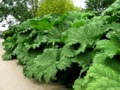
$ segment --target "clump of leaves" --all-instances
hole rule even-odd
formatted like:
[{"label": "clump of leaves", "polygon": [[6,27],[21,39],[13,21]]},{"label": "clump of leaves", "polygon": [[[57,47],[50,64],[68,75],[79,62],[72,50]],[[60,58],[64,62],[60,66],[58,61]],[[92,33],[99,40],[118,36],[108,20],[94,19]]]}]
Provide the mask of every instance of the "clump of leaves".
[{"label": "clump of leaves", "polygon": [[109,30],[102,35],[104,35],[104,39],[103,37],[99,40],[95,42],[95,47],[93,51],[94,52],[95,52],[94,56],[92,58],[93,61],[91,65],[87,71],[86,76],[84,76],[84,78],[79,77],[75,82],[74,87],[73,85],[74,90],[119,90],[120,88],[120,78],[119,80],[120,74],[119,76],[120,69],[119,69],[120,64],[119,60],[120,56],[120,48],[119,44],[120,38],[120,28],[119,15],[118,15],[120,10],[118,5],[120,4],[120,0],[116,0],[116,2],[112,4],[109,8],[102,13],[102,15],[110,15],[111,17],[107,19],[106,19],[108,23],[109,21],[110,26],[108,26]]},{"label": "clump of leaves", "polygon": [[[41,18],[36,18],[28,20],[12,29],[14,35],[10,34],[6,38],[7,32],[4,36],[5,40],[3,44],[5,47],[6,53],[10,53],[3,56],[7,59],[11,59],[13,57],[12,56],[16,56],[19,60],[20,63],[24,65],[24,75],[29,78],[34,78],[40,81],[50,82],[52,81],[56,81],[61,79],[59,75],[57,75],[61,72],[66,72],[70,70],[72,75],[75,75],[73,73],[78,73],[75,77],[73,81],[75,80],[73,87],[76,90],[97,90],[102,89],[107,90],[105,89],[112,90],[119,90],[120,85],[119,74],[120,68],[119,70],[120,47],[119,42],[120,44],[120,31],[119,26],[120,28],[118,13],[112,13],[116,11],[119,12],[118,6],[114,8],[112,12],[110,9],[110,11],[113,16],[108,16],[109,9],[120,2],[120,0],[118,0],[110,7],[100,16],[95,16],[88,13],[84,13],[70,12],[60,15],[54,14],[45,16]],[[73,65],[77,65],[78,69],[77,70],[77,72],[75,72],[76,70],[73,70]],[[69,75],[64,73],[64,75],[68,76]],[[63,76],[63,81],[66,80]],[[14,42],[16,43],[11,43],[10,41]],[[71,77],[67,79],[71,79]]]},{"label": "clump of leaves", "polygon": [[76,58],[70,55],[71,54],[72,54],[67,46],[65,46],[67,38],[68,38],[67,34],[66,34],[69,28],[78,28],[78,26],[82,26],[86,23],[89,23],[91,18],[95,15],[90,13],[73,12],[69,12],[62,15],[54,14],[47,15],[41,18],[36,18],[28,20],[19,25],[16,26],[7,31],[5,31],[3,37],[6,40],[2,43],[5,47],[6,52],[3,56],[4,60],[12,59],[12,58],[16,56],[20,63],[24,65],[24,75],[30,78],[34,77],[34,78],[39,80],[41,81],[43,80],[47,82],[54,81],[58,79],[57,77],[57,73],[61,71],[66,71],[68,67],[69,68],[71,67],[72,63],[76,63]]}]

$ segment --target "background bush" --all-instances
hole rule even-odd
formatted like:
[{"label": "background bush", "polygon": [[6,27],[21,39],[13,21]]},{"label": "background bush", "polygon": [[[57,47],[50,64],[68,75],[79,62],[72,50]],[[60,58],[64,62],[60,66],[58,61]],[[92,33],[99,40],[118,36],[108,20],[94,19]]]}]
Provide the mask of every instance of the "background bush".
[{"label": "background bush", "polygon": [[78,8],[74,6],[73,2],[70,0],[45,0],[40,3],[40,7],[38,8],[36,12],[36,16],[41,16],[54,13],[61,14],[62,14],[68,11],[78,10]]}]

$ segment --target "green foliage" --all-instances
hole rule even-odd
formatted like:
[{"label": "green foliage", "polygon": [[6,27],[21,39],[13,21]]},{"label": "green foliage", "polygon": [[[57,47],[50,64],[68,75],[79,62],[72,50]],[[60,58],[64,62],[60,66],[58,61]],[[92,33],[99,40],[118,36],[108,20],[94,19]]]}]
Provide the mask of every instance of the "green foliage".
[{"label": "green foliage", "polygon": [[[37,9],[38,5],[38,0],[1,0],[0,3],[0,22],[4,21],[5,19],[10,26],[11,26],[15,24],[17,23],[15,22],[22,22],[26,20],[34,17],[35,16],[34,13]],[[15,21],[12,19],[8,20],[7,18],[10,14],[12,16],[17,20]]]},{"label": "green foliage", "polygon": [[[72,63],[78,63],[76,62],[79,56],[77,56],[71,57],[73,56],[71,52],[69,52],[69,48],[64,44],[66,44],[66,40],[68,37],[66,33],[70,27],[76,28],[79,26],[77,25],[82,26],[86,23],[90,22],[90,19],[95,15],[90,13],[73,12],[69,12],[62,15],[53,14],[45,16],[41,18],[36,18],[28,20],[19,25],[15,26],[9,30],[4,32],[3,39],[4,37],[5,41],[3,44],[5,47],[6,53],[10,53],[8,54],[4,54],[4,60],[6,60],[10,59],[16,56],[20,63],[24,65],[24,75],[30,78],[34,77],[36,79],[41,81],[43,80],[47,82],[48,82],[59,79],[55,76],[61,71],[67,71],[67,68],[70,68]],[[78,20],[80,22],[79,20],[83,21],[81,22],[76,25],[76,21]],[[84,64],[84,61],[81,62]],[[85,64],[89,62],[85,61],[86,62]],[[7,55],[11,54],[10,55],[10,56]],[[83,55],[82,55],[80,56],[85,56]],[[9,44],[9,48],[8,46]]]},{"label": "green foliage", "polygon": [[[75,90],[120,90],[120,60],[119,62],[120,54],[120,24],[119,10],[120,10],[118,6],[112,7],[119,4],[120,0],[118,0],[113,4],[105,11],[99,16],[94,16],[94,14],[87,13],[69,12],[61,15],[55,14],[47,15],[41,18],[36,18],[28,20],[21,24],[4,33],[3,37],[5,40],[3,44],[5,46],[6,54],[4,55],[4,59],[10,59],[16,56],[20,63],[24,65],[24,75],[29,78],[34,78],[40,81],[50,82],[53,81],[58,81],[61,79],[64,81],[72,80],[75,81],[73,88]],[[71,77],[72,76],[75,78],[69,77],[68,71]],[[73,68],[73,65],[78,68]],[[61,74],[64,75],[62,78]],[[67,80],[64,78],[67,77]],[[70,83],[73,84],[73,82]],[[78,74],[73,74],[76,73]]]},{"label": "green foliage", "polygon": [[36,16],[43,16],[44,15],[56,13],[57,14],[62,14],[69,11],[77,10],[77,7],[74,6],[72,1],[70,0],[45,0],[41,2],[39,7],[36,12]]},{"label": "green foliage", "polygon": [[86,48],[91,48],[93,47],[95,42],[100,39],[101,35],[107,31],[108,29],[107,25],[103,25],[104,18],[101,17],[100,20],[94,21],[95,20],[94,18],[93,22],[91,22],[83,26],[76,29],[73,28],[71,31],[70,29],[68,33],[67,31],[68,37],[67,41],[66,39],[66,44],[68,47],[72,47],[76,44],[79,44],[79,46],[77,50],[76,51],[73,47],[73,50],[70,51],[75,52],[75,55],[81,53],[81,52],[85,52]]},{"label": "green foliage", "polygon": [[102,11],[102,15],[107,15],[111,16],[110,21],[109,19],[110,22],[114,21],[119,23],[120,21],[120,17],[119,19],[120,13],[120,6],[119,8],[120,1],[118,0],[116,0],[114,3],[103,12]]},{"label": "green foliage", "polygon": [[119,70],[120,61],[119,63],[120,53],[120,49],[119,45],[120,41],[119,42],[120,38],[119,36],[120,34],[119,30],[120,24],[118,23],[112,23],[110,22],[119,22],[118,12],[117,14],[116,11],[120,12],[119,11],[119,6],[115,6],[119,4],[120,0],[116,0],[116,2],[111,5],[107,10],[103,12],[104,15],[108,15],[112,14],[113,16],[105,20],[109,20],[107,21],[111,23],[111,24],[109,27],[109,31],[108,31],[102,35],[104,35],[104,39],[102,36],[101,40],[100,40],[95,43],[95,47],[93,51],[95,52],[94,56],[91,58],[93,58],[93,62],[91,66],[89,68],[87,72],[85,77],[83,78],[78,78],[75,82],[74,87],[73,85],[74,90],[119,90],[120,88],[120,83],[119,85],[120,79],[120,74],[119,76],[120,68]]},{"label": "green foliage", "polygon": [[25,70],[24,74],[30,78],[32,77],[32,76],[41,81],[41,79],[43,79],[47,82],[50,82],[52,80],[56,80],[57,78],[55,77],[59,69],[60,70],[66,70],[66,68],[71,66],[71,63],[75,60],[71,58],[67,58],[63,52],[59,49],[45,49],[43,53],[43,54],[37,56],[34,61],[32,65],[29,66],[29,63],[28,65],[25,69]]},{"label": "green foliage", "polygon": [[118,59],[119,58],[114,58],[112,59],[109,58],[105,59],[104,61],[104,58],[102,62],[94,62],[94,63],[89,69],[87,73],[87,75],[84,79],[84,80],[79,78],[79,80],[78,78],[75,82],[74,89],[77,90],[98,90],[100,89],[105,90],[109,89],[107,90],[119,90],[120,88],[120,83],[119,85],[120,80],[120,76],[119,74],[120,70],[119,67],[120,63]]},{"label": "green foliage", "polygon": [[87,0],[85,1],[87,9],[91,11],[98,11],[96,12],[100,13],[107,8],[114,2],[117,0]]}]

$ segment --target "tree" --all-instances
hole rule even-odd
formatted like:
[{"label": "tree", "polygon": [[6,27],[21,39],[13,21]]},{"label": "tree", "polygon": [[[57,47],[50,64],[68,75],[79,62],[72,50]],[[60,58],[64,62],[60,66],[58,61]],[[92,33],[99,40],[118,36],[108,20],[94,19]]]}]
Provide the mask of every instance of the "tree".
[{"label": "tree", "polygon": [[73,0],[43,0],[40,4],[38,10],[37,8],[36,16],[42,16],[48,14],[57,13],[58,14],[62,14],[68,11],[70,11],[78,9],[79,8],[75,7],[72,1]]},{"label": "tree", "polygon": [[87,9],[90,10],[97,11],[99,13],[106,9],[108,7],[115,1],[117,0],[86,0],[86,3],[85,1]]},{"label": "tree", "polygon": [[[2,2],[0,4],[0,19],[1,23],[3,20],[7,20],[7,17],[10,15],[14,17],[17,21],[22,22],[26,20],[27,19],[34,17],[34,13],[36,9],[37,11],[38,1],[39,0],[2,0]],[[8,23],[8,24],[12,24],[13,23],[11,19]]]}]

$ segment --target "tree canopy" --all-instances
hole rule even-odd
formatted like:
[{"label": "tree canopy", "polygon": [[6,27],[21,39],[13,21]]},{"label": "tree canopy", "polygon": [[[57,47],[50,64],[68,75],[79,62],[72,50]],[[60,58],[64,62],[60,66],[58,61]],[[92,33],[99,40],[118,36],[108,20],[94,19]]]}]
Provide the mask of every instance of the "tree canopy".
[{"label": "tree canopy", "polygon": [[43,0],[40,4],[38,10],[37,8],[36,16],[41,16],[54,13],[61,14],[62,14],[68,11],[76,10],[78,8],[76,7],[75,7],[72,1],[73,0]]},{"label": "tree canopy", "polygon": [[[9,16],[7,15],[12,15],[14,18],[20,22],[22,22],[30,18],[34,17],[34,13],[38,6],[37,7],[38,3],[38,0],[2,0],[2,2],[0,4],[0,21],[7,20],[5,19]],[[11,21],[9,22],[7,23],[9,24],[13,22]]]},{"label": "tree canopy", "polygon": [[114,1],[117,1],[115,0],[86,0],[86,3],[85,1],[87,9],[92,11],[93,10],[94,11],[101,12],[111,5]]}]

